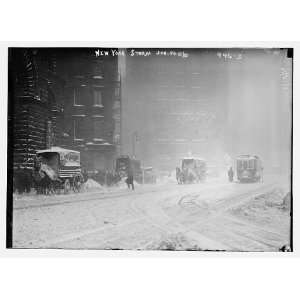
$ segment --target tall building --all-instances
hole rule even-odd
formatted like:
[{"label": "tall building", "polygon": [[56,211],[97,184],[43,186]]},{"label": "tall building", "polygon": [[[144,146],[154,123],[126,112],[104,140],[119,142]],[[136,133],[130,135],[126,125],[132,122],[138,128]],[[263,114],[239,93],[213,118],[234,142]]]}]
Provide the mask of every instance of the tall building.
[{"label": "tall building", "polygon": [[144,164],[154,166],[160,169],[173,170],[181,158],[188,155],[192,155],[209,159],[216,159],[220,154],[222,134],[224,128],[223,123],[226,116],[226,99],[224,95],[226,91],[226,84],[222,62],[217,56],[215,51],[195,49],[172,49],[168,50],[154,49],[138,49],[136,53],[151,51],[150,56],[136,55],[132,56],[128,53],[126,61],[126,76],[123,81],[122,98],[122,116],[123,122],[122,131],[123,151],[136,156],[142,160]]},{"label": "tall building", "polygon": [[54,146],[58,146],[81,151],[81,163],[87,170],[104,169],[112,169],[114,161],[120,150],[120,88],[120,75],[118,69],[118,58],[111,55],[100,57],[95,56],[95,49],[87,48],[11,48],[9,54],[9,146],[13,154],[13,162],[15,167],[20,166],[29,169],[33,167],[36,151]]},{"label": "tall building", "polygon": [[77,150],[81,152],[81,163],[87,170],[104,169],[113,169],[113,164],[117,154],[118,156],[120,136],[120,105],[120,78],[118,70],[118,62],[117,57],[108,56],[102,57],[95,56],[95,49],[85,48],[59,50],[59,60],[57,71],[60,77],[64,79],[65,84],[64,89],[64,118],[62,124],[64,139],[62,146]]},{"label": "tall building", "polygon": [[210,166],[228,167],[239,154],[255,154],[261,157],[267,170],[276,166],[287,169],[290,154],[291,112],[291,67],[292,59],[287,57],[287,49],[128,49],[126,58],[122,92],[122,154],[136,155],[146,165],[151,165],[160,169],[173,170],[181,158],[188,155],[203,157],[207,160]]},{"label": "tall building", "polygon": [[284,169],[288,165],[290,156],[292,61],[287,55],[287,49],[118,49],[118,55],[114,55],[114,49],[72,48],[41,48],[35,49],[18,48],[9,50],[9,135],[13,150],[15,166],[32,167],[36,150],[47,148],[51,146],[59,146],[81,151],[81,163],[87,170],[104,169],[113,170],[115,158],[120,154],[133,156],[141,160],[144,166],[151,166],[164,170],[174,170],[183,156],[191,155],[207,159],[210,165],[222,165],[226,159],[242,154],[258,154],[266,164]]},{"label": "tall building", "polygon": [[58,120],[61,114],[62,102],[61,104],[62,82],[56,75],[56,58],[55,53],[46,49],[9,48],[9,80],[8,103],[8,129],[9,155],[12,155],[13,168],[19,167],[31,169],[33,166],[36,150],[47,148],[60,142],[60,129]]}]

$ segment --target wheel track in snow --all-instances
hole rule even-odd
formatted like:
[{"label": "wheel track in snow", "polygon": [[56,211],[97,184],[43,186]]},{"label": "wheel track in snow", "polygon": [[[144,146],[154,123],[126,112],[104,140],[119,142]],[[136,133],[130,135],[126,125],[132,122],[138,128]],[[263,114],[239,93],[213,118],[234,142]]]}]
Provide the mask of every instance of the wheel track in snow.
[{"label": "wheel track in snow", "polygon": [[58,206],[67,204],[70,205],[74,204],[74,205],[82,203],[80,202],[89,203],[93,201],[97,201],[97,209],[104,209],[107,207],[111,207],[118,204],[119,201],[124,201],[124,197],[129,196],[131,197],[125,200],[129,202],[129,208],[137,215],[129,221],[126,220],[113,226],[104,226],[102,225],[95,228],[89,228],[75,232],[66,233],[61,236],[56,238],[52,238],[44,242],[39,242],[35,240],[26,241],[26,245],[37,244],[42,248],[51,247],[56,244],[71,241],[76,239],[81,238],[87,235],[108,230],[111,228],[119,229],[132,223],[133,224],[139,221],[146,220],[146,216],[139,210],[135,208],[130,204],[136,199],[138,199],[142,196],[155,193],[167,192],[174,189],[174,186],[167,186],[167,190],[163,186],[155,190],[152,188],[145,191],[141,191],[129,192],[129,191],[113,194],[115,195],[100,194],[100,198],[98,193],[94,194],[90,197],[82,199],[72,200],[65,201],[57,203],[48,203],[40,205],[35,204],[30,206],[28,205],[24,207],[15,208],[16,211],[20,212],[25,211],[31,209],[43,209],[49,207]]},{"label": "wheel track in snow", "polygon": [[[56,239],[48,240],[43,244],[44,248],[60,243],[63,243],[86,237],[91,234],[96,234],[110,229],[120,229],[126,226],[134,226],[140,224],[140,222],[146,223],[147,222],[157,229],[161,234],[170,235],[176,233],[183,233],[195,238],[211,240],[208,236],[196,232],[194,228],[219,216],[214,214],[206,219],[191,225],[187,226],[180,224],[177,219],[166,214],[161,206],[159,202],[164,201],[170,198],[178,197],[178,195],[167,196],[163,196],[162,199],[157,199],[157,193],[161,193],[165,192],[167,194],[169,190],[174,190],[174,193],[186,193],[186,195],[181,196],[177,204],[184,209],[185,201],[201,209],[201,207],[195,201],[200,195],[194,192],[190,193],[188,188],[184,189],[177,188],[175,191],[173,186],[168,186],[168,190],[160,189],[141,191],[136,191],[132,194],[127,192],[118,193],[110,196],[101,194],[97,194],[87,198],[56,203],[49,203],[42,205],[35,205],[16,208],[19,209],[42,208],[48,206],[68,204],[75,204],[79,202],[88,202],[97,200],[101,200],[101,208],[109,207],[122,200],[122,197],[130,195],[129,203],[130,209],[138,216],[131,220],[122,222],[111,226],[101,226],[97,228],[88,229],[74,233],[66,234]],[[219,214],[244,202],[257,195],[262,193],[262,190],[269,189],[275,184],[271,184],[267,186],[265,184],[263,187],[230,197],[225,197],[216,203],[215,208],[219,209]],[[156,195],[153,199],[153,209],[142,205],[145,199],[140,199],[141,196],[153,193]],[[109,243],[120,239],[120,237],[109,237],[110,233],[108,231],[106,242]],[[146,241],[142,242],[140,248],[144,249],[152,242],[148,242],[146,237]],[[216,188],[214,187],[209,187],[200,192]],[[107,204],[103,201],[107,199],[111,199]],[[231,201],[229,207],[227,201]],[[159,211],[159,217],[156,216]]]},{"label": "wheel track in snow", "polygon": [[[54,202],[47,203],[43,203],[29,204],[22,206],[18,206],[14,207],[14,210],[20,210],[36,208],[41,208],[45,207],[58,206],[68,204],[74,204],[82,202],[98,201],[117,198],[121,198],[127,196],[142,195],[150,193],[158,193],[162,191],[160,189],[156,190],[155,189],[151,190],[137,191],[130,193],[126,190],[127,191],[108,193],[96,192],[91,195],[86,194],[82,194],[82,196],[77,199],[69,199],[72,195],[63,195],[63,197],[68,197],[68,200],[54,200]],[[77,196],[80,194],[73,194]],[[170,190],[173,187],[169,187]]]},{"label": "wheel track in snow", "polygon": [[[229,209],[231,209],[243,203],[248,201],[253,198],[257,197],[263,193],[267,192],[271,189],[276,187],[276,183],[270,183],[272,184],[265,185],[261,187],[257,187],[256,189],[241,193],[231,196],[222,197],[215,202],[216,203],[208,208],[211,210],[217,210],[218,214],[223,212]],[[201,197],[201,195],[193,193],[191,194],[185,195],[178,200],[178,205],[184,209],[188,206],[193,206],[199,208],[203,208],[195,201]],[[207,217],[209,218],[213,216]],[[216,214],[212,215],[215,216]]]},{"label": "wheel track in snow", "polygon": [[[238,240],[243,240],[255,246],[261,245],[265,248],[271,248],[276,249],[273,244],[265,240],[260,236],[256,236],[251,232],[249,233],[241,230],[233,229],[229,226],[225,226],[222,224],[222,220],[228,219],[241,225],[256,230],[262,234],[272,235],[282,239],[284,238],[282,234],[271,230],[240,219],[236,217],[232,217],[227,214],[224,214],[226,211],[248,202],[252,199],[277,187],[277,183],[272,183],[244,193],[221,199],[209,208],[209,214],[203,217],[201,221],[195,222],[186,226],[187,230],[198,228],[205,225],[213,225],[215,226],[222,225],[223,233],[229,235]],[[196,209],[203,208],[196,202],[200,195],[185,195],[179,199],[178,204],[181,208],[188,210],[192,208]],[[230,243],[224,242],[226,245],[230,246]],[[235,247],[233,247],[232,251],[236,251]],[[203,235],[211,236],[209,233]],[[215,234],[212,230],[211,233]]]},{"label": "wheel track in snow", "polygon": [[[141,199],[141,196],[151,193],[151,195],[154,191],[150,190],[132,194],[125,194],[132,196],[128,199],[130,208],[134,213],[135,217],[133,219],[116,224],[112,226],[100,226],[97,228],[86,229],[79,232],[65,234],[57,238],[53,238],[45,242],[39,243],[40,247],[45,248],[50,247],[55,249],[57,244],[67,243],[73,241],[77,239],[84,239],[86,236],[103,232],[111,229],[116,230],[120,230],[124,227],[136,224],[137,226],[140,222],[147,223],[156,228],[159,233],[163,235],[168,235],[173,234],[178,232],[179,223],[177,224],[175,229],[170,227],[171,220],[167,215],[163,213],[163,218],[160,218],[160,223],[156,217],[151,216],[144,211],[138,204],[144,201],[147,202],[147,199]],[[173,190],[174,198],[178,192],[178,189],[174,190],[174,186],[170,186],[168,190],[163,189],[163,190],[160,189],[155,191],[157,195],[157,193],[164,193],[163,199],[170,198],[169,190]],[[106,207],[110,207],[118,202],[124,200],[121,198],[125,195],[123,193],[120,195],[113,195],[116,200],[113,204],[110,200],[108,203],[102,203],[99,207],[102,209]],[[106,232],[108,237],[104,239],[107,244],[120,239],[120,237],[110,237],[110,232]],[[139,248],[145,248],[150,241],[147,241],[143,243],[142,242]],[[179,188],[179,192],[185,193],[184,189]],[[168,226],[163,226],[164,222],[168,224]],[[75,203],[79,201],[72,201],[69,203]],[[154,202],[157,201],[154,196],[153,198]],[[36,243],[36,241],[31,241],[31,243]],[[205,189],[213,189],[211,187]],[[89,201],[86,198],[85,201]],[[160,212],[164,212],[161,209]],[[191,189],[187,187],[188,190]],[[152,237],[149,235],[150,239]],[[91,199],[94,200],[94,197]]]},{"label": "wheel track in snow", "polygon": [[[196,185],[180,185],[173,183],[175,184],[159,185],[154,185],[144,190],[140,190],[136,189],[133,191],[127,189],[120,191],[104,192],[96,192],[80,193],[64,195],[58,195],[59,199],[52,199],[50,195],[46,199],[47,203],[43,203],[42,200],[38,200],[33,199],[34,204],[28,204],[22,205],[17,202],[21,200],[14,200],[14,210],[20,210],[38,208],[46,207],[57,206],[76,203],[110,199],[119,198],[126,196],[139,195],[144,195],[150,193],[158,193],[163,192],[167,190],[174,190],[174,188],[179,191],[187,189]],[[223,183],[217,182],[215,183],[220,186],[227,185]],[[200,183],[198,186],[204,187]],[[26,201],[31,201],[30,199]],[[208,188],[211,189],[212,187]]]}]

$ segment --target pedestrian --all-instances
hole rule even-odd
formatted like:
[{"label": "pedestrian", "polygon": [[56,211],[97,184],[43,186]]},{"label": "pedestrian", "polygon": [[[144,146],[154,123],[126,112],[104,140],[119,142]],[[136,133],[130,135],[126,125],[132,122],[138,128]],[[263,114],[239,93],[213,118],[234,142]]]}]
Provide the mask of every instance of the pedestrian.
[{"label": "pedestrian", "polygon": [[234,172],[231,166],[230,169],[228,171],[228,176],[229,182],[232,182],[233,180],[234,174]]},{"label": "pedestrian", "polygon": [[127,177],[126,182],[129,189],[130,189],[131,186],[132,190],[134,190],[134,182],[133,171],[131,167],[130,166],[127,173]]},{"label": "pedestrian", "polygon": [[87,182],[87,181],[89,177],[89,175],[86,169],[84,167],[82,170],[82,174],[84,183]]},{"label": "pedestrian", "polygon": [[181,184],[182,183],[181,178],[181,171],[179,167],[176,167],[176,179],[178,184]]}]

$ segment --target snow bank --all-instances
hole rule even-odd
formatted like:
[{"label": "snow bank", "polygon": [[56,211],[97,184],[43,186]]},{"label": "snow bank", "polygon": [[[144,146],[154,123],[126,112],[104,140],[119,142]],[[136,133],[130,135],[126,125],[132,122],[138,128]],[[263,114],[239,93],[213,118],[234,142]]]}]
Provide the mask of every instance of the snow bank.
[{"label": "snow bank", "polygon": [[[123,189],[128,189],[127,183],[126,182],[126,178],[125,178],[121,180],[117,185],[118,188]],[[135,181],[134,181],[134,187],[137,187],[141,185],[137,182]]]},{"label": "snow bank", "polygon": [[146,250],[202,250],[197,245],[196,241],[191,240],[187,238],[184,234],[180,233],[176,234],[167,235],[163,236],[157,240],[147,245]]},{"label": "snow bank", "polygon": [[276,226],[285,222],[289,219],[290,201],[289,193],[285,189],[281,188],[277,188],[267,193],[262,194],[254,198],[249,202],[240,206],[230,210],[231,214],[246,219],[255,223],[267,225]]},{"label": "snow bank", "polygon": [[134,181],[134,185],[136,186],[140,186],[140,184],[138,182]]},{"label": "snow bank", "polygon": [[103,188],[99,183],[94,180],[90,178],[83,184],[83,188],[84,190],[99,189],[103,189]]},{"label": "snow bank", "polygon": [[156,183],[161,185],[171,183],[177,183],[176,176],[176,171],[174,171],[168,175],[161,176],[160,175],[157,179]]}]

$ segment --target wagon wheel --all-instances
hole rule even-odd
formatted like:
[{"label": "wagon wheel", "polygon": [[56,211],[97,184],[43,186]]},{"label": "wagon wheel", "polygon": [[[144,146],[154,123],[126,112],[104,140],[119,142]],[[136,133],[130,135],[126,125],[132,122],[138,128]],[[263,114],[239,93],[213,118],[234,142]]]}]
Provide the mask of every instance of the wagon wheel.
[{"label": "wagon wheel", "polygon": [[66,179],[64,183],[64,192],[65,194],[69,193],[69,192],[71,188],[70,180],[68,179]]},{"label": "wagon wheel", "polygon": [[55,181],[54,184],[54,192],[57,196],[58,195],[61,193],[61,183],[59,179]]},{"label": "wagon wheel", "polygon": [[74,192],[80,192],[81,187],[82,183],[81,176],[75,176],[73,179],[73,188]]}]

